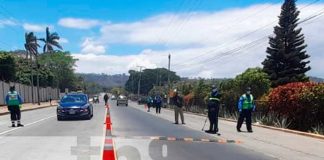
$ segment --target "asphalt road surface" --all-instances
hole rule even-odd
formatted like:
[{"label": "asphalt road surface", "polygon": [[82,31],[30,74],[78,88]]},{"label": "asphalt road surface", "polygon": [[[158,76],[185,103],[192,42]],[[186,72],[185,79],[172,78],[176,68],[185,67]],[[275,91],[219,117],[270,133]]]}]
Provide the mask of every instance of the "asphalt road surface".
[{"label": "asphalt road surface", "polygon": [[[132,107],[116,106],[116,101],[110,102],[113,129],[112,133],[114,137],[115,149],[119,160],[194,160],[198,159],[205,160],[219,160],[224,159],[228,160],[233,159],[237,160],[244,159],[254,160],[272,159],[261,153],[254,152],[253,149],[249,150],[240,147],[234,143],[203,142],[203,141],[192,142],[189,140],[204,139],[215,139],[207,134],[190,129],[183,125],[176,125],[169,121],[151,115]],[[94,117],[90,120],[75,120],[57,121],[55,107],[25,112],[22,113],[22,121],[26,126],[22,128],[10,128],[9,115],[0,116],[0,160],[7,160],[101,160],[102,148],[104,140],[104,129],[105,109],[102,103],[94,105]]]},{"label": "asphalt road surface", "polygon": [[94,117],[90,120],[75,120],[57,121],[56,114],[56,108],[54,107],[25,112],[22,113],[22,123],[26,126],[22,128],[11,128],[9,115],[0,116],[0,159],[3,160],[92,160],[90,159],[97,160],[101,159],[104,129],[105,108],[103,104],[94,105]]},{"label": "asphalt road surface", "polygon": [[[115,147],[119,160],[189,160],[248,160],[252,160],[273,159],[261,153],[253,152],[253,147],[249,150],[239,147],[236,143],[222,143],[198,141],[196,142],[189,141],[195,139],[216,139],[205,133],[193,130],[182,125],[176,125],[169,121],[146,113],[132,107],[120,106],[117,107],[115,102],[111,101],[111,115],[113,128],[111,133],[114,135]],[[158,140],[155,138],[160,137]]]}]

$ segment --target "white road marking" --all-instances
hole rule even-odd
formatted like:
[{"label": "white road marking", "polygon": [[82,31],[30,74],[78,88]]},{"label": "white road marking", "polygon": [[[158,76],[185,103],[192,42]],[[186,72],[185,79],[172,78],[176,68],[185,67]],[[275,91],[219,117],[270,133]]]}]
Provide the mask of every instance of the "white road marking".
[{"label": "white road marking", "polygon": [[0,135],[3,135],[16,130],[21,129],[28,126],[35,124],[40,122],[51,118],[56,117],[56,115],[52,115],[54,116],[51,116],[38,120],[31,123],[25,124],[24,127],[19,127],[15,128],[5,131],[1,132]]},{"label": "white road marking", "polygon": [[167,150],[168,152],[167,145],[165,144],[163,144],[162,149],[162,155],[165,159],[166,158],[168,154]]}]

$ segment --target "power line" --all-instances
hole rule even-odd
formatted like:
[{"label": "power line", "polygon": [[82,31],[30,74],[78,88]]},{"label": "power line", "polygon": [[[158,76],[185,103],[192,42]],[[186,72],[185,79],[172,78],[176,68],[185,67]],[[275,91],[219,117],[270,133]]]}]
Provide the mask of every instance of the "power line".
[{"label": "power line", "polygon": [[[190,64],[190,66],[206,64],[207,63],[215,60],[219,60],[219,58],[221,58],[225,56],[231,55],[240,51],[244,49],[251,48],[260,44],[259,41],[261,41],[265,38],[269,37],[270,36],[274,36],[274,34],[271,34],[271,35],[263,37],[259,39],[244,45],[236,48],[232,50],[222,53],[219,55],[212,58],[208,60],[197,62],[199,63]],[[315,18],[323,15],[324,13],[324,8],[318,13],[317,13],[306,18],[298,23],[299,24],[301,24],[311,20]],[[188,69],[188,68],[189,67],[185,68]]]},{"label": "power line", "polygon": [[191,64],[186,64],[191,66],[187,67],[183,67],[182,69],[177,69],[179,70],[191,68],[193,66],[199,65],[198,66],[207,64],[211,62],[215,62],[214,61],[226,56],[227,56],[240,52],[238,51],[242,51],[244,49],[248,49],[252,48],[261,44],[260,42],[265,41],[263,40],[269,37],[265,36],[261,38],[254,41],[238,47],[228,51],[220,53],[220,54],[214,57],[207,60],[201,61]]},{"label": "power line", "polygon": [[[232,21],[234,22],[238,22],[230,25],[229,25],[221,27],[220,29],[222,29],[226,28],[227,30],[231,29],[235,26],[237,26],[237,25],[242,23],[252,17],[261,13],[274,6],[275,5],[270,4],[268,5],[267,5],[259,10],[258,10],[255,12],[254,12],[243,18],[237,18],[234,20]],[[208,37],[208,38],[202,41],[201,43],[206,42],[210,40],[210,37]],[[274,3],[278,3],[282,1],[280,0],[277,1],[277,2]]]},{"label": "power line", "polygon": [[[202,4],[202,0],[196,0],[195,2],[197,3],[193,4],[196,7],[193,7],[186,12],[190,14],[187,14],[187,17],[184,17],[186,18],[182,21],[181,22],[178,27],[175,31],[174,34],[169,34],[172,35],[169,39],[173,39],[174,38],[180,33],[181,33],[181,29],[182,29],[184,25],[188,23],[194,14],[195,13],[192,13],[193,10],[199,8]],[[166,46],[168,46],[170,42],[169,40],[165,45]]]},{"label": "power line", "polygon": [[[160,32],[160,34],[156,37],[158,38],[158,42],[156,43],[166,43],[166,41],[164,40],[162,40],[161,35],[162,37],[163,33],[167,32],[168,34],[168,32],[170,29],[170,28],[174,22],[177,16],[175,15],[177,14],[172,14],[172,16],[171,16],[169,24],[165,32]],[[185,3],[183,3],[187,0],[183,0],[181,1],[180,1],[178,10],[180,10],[178,11],[182,10],[181,8],[183,7]],[[162,42],[163,41],[165,42]]]},{"label": "power line", "polygon": [[[275,23],[276,22],[278,21],[276,20],[259,28],[257,28],[257,29],[247,33],[239,37],[232,41],[225,43],[220,44],[219,46],[214,49],[213,49],[201,54],[201,55],[196,56],[185,61],[188,61],[186,62],[191,61],[195,61],[198,59],[196,58],[201,58],[203,56],[212,54],[221,47],[226,45],[229,44],[235,43],[235,42],[245,38],[261,30],[262,30],[267,27]],[[321,0],[316,0],[308,4],[301,8],[301,10],[306,8],[320,1]],[[185,63],[177,63],[179,64],[175,64],[174,66],[181,66]]]}]

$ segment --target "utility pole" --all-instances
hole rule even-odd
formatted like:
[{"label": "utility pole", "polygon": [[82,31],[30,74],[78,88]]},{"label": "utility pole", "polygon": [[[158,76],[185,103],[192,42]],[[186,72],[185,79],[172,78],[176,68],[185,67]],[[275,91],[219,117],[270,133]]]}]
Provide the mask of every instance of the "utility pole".
[{"label": "utility pole", "polygon": [[40,104],[40,91],[39,76],[39,72],[40,66],[38,62],[38,57],[36,57],[36,63],[37,67],[36,65],[37,69],[37,102],[39,106]]},{"label": "utility pole", "polygon": [[141,81],[141,73],[142,75],[141,71],[142,73],[142,68],[144,68],[144,66],[136,66],[140,68],[140,75],[138,83],[138,87],[137,96],[138,99],[140,97],[140,93]]},{"label": "utility pole", "polygon": [[168,96],[168,100],[167,98],[168,107],[170,104],[170,97],[169,93],[171,88],[170,79],[170,66],[171,58],[171,54],[169,54],[168,57],[168,94],[167,92]]},{"label": "utility pole", "polygon": [[135,78],[134,80],[134,75],[131,74],[131,78],[130,76],[132,84],[132,93],[136,94],[135,93],[134,82]]},{"label": "utility pole", "polygon": [[34,79],[33,75],[34,77],[33,73],[34,67],[33,60],[32,56],[33,58],[33,53],[32,53],[27,50],[27,55],[29,52],[30,57],[30,61],[28,62],[30,62],[31,74],[31,84],[30,82],[31,88],[32,104],[34,104]]}]

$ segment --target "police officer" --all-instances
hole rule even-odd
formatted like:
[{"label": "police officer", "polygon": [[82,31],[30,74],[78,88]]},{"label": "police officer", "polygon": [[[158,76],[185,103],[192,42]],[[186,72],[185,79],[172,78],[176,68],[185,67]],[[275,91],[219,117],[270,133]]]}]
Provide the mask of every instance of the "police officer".
[{"label": "police officer", "polygon": [[155,103],[156,110],[156,114],[160,114],[161,112],[162,102],[162,98],[158,93],[155,97],[154,101]]},{"label": "police officer", "polygon": [[10,112],[11,116],[12,127],[15,127],[15,121],[17,121],[17,127],[23,127],[23,126],[20,121],[21,117],[20,105],[22,104],[22,100],[19,94],[15,91],[15,87],[13,86],[11,86],[9,91],[6,97],[6,103]]},{"label": "police officer", "polygon": [[104,97],[105,105],[109,104],[108,103],[108,101],[109,97],[107,93],[105,93]]},{"label": "police officer", "polygon": [[208,100],[208,118],[210,122],[210,126],[209,130],[205,131],[205,132],[213,134],[216,134],[218,131],[218,116],[219,112],[220,98],[220,94],[219,94],[217,89],[214,84],[212,87],[212,91],[210,96]]},{"label": "police officer", "polygon": [[253,132],[252,127],[252,112],[255,111],[256,106],[255,108],[254,98],[252,94],[251,93],[251,89],[249,86],[246,90],[246,93],[241,96],[239,100],[238,107],[238,109],[240,113],[237,125],[237,131],[240,132],[241,132],[241,127],[243,123],[244,119],[246,119],[246,123],[247,131],[251,133]]},{"label": "police officer", "polygon": [[175,118],[175,123],[173,124],[180,124],[178,123],[179,115],[180,115],[181,120],[182,124],[185,124],[184,120],[183,107],[183,100],[182,96],[180,96],[177,90],[178,89],[174,89],[174,94],[172,98],[172,102],[174,106]]},{"label": "police officer", "polygon": [[150,109],[153,105],[153,98],[150,96],[148,96],[146,101],[148,109],[147,112],[150,112]]}]

